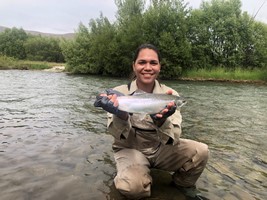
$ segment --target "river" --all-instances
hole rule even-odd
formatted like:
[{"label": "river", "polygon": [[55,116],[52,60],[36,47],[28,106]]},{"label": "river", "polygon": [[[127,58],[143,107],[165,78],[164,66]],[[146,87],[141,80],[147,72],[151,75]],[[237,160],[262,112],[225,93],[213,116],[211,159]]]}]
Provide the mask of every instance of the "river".
[{"label": "river", "polygon": [[[106,113],[99,109],[93,107],[95,96],[99,91],[128,82],[124,79],[117,79],[89,76],[68,75],[64,73],[55,73],[40,71],[31,71],[5,70],[0,72],[0,200],[23,200],[38,199],[57,200],[61,199],[92,200],[121,200],[125,199],[114,189],[113,178],[116,172],[111,146],[113,139],[106,131]],[[173,88],[188,99],[188,103],[182,108],[183,122],[183,137],[203,142],[209,145],[210,157],[206,168],[196,185],[206,198],[213,200],[220,199],[242,199],[246,200],[255,199],[267,199],[267,86],[255,84],[240,84],[209,82],[196,82],[164,81],[162,82]],[[171,185],[169,173],[153,170],[152,174],[154,181],[152,188],[152,197],[147,199],[160,200],[184,199],[186,198]]]}]

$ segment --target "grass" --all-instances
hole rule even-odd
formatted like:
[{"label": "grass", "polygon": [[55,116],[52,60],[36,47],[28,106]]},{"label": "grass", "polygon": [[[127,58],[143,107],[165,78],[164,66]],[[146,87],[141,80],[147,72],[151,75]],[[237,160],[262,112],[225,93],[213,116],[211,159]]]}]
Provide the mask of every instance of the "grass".
[{"label": "grass", "polygon": [[248,69],[244,69],[238,68],[231,70],[223,68],[216,68],[211,70],[205,69],[194,69],[186,71],[183,75],[183,79],[205,80],[210,80],[231,81],[267,81],[267,69],[263,70],[264,69],[254,69],[252,70]]},{"label": "grass", "polygon": [[10,57],[0,55],[0,70],[9,69],[29,70],[40,70],[49,69],[53,67],[54,66],[65,65],[61,63],[58,63],[49,62],[37,61],[19,60]]},{"label": "grass", "polygon": [[[224,68],[205,69],[192,69],[188,70],[182,74],[182,79],[189,80],[209,80],[220,81],[253,82],[267,82],[267,69],[263,70],[264,69],[255,69],[251,70],[238,68],[231,70]],[[9,69],[32,70],[40,70],[49,69],[54,66],[58,66],[65,65],[62,63],[57,63],[37,61],[19,60],[5,56],[0,56],[0,69]]]}]

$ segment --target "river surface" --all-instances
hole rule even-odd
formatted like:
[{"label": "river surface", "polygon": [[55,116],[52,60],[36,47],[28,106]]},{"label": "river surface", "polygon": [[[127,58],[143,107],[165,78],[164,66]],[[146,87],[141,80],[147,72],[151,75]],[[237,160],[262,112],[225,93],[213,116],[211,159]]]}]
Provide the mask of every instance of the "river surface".
[{"label": "river surface", "polygon": [[[111,146],[113,139],[106,131],[106,113],[93,107],[95,96],[99,91],[128,82],[124,79],[113,79],[100,77],[68,75],[64,73],[54,73],[39,71],[23,71],[12,70],[8,71],[0,71],[0,200],[29,200],[34,199],[59,200],[63,199],[88,200],[121,200],[125,199],[114,189],[113,178],[116,172]],[[187,97],[188,103],[182,108],[183,122],[183,137],[203,142],[209,145],[210,156],[207,167],[198,181],[197,186],[207,199],[245,199],[267,200],[267,85],[205,82],[190,82],[164,81],[164,83],[178,91],[182,95]],[[152,175],[154,181],[151,198],[146,199],[160,200],[185,199],[185,197],[170,184],[170,175],[165,172],[153,170]]]}]

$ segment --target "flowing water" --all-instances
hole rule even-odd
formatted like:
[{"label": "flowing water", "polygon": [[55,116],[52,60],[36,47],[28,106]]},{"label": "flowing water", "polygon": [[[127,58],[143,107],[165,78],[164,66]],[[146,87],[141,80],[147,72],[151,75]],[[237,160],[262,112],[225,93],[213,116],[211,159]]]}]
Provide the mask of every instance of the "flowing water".
[{"label": "flowing water", "polygon": [[[125,199],[114,189],[113,178],[116,172],[111,146],[113,139],[106,131],[106,113],[93,107],[94,98],[97,93],[107,88],[126,83],[128,80],[86,76],[75,76],[62,73],[52,73],[40,71],[0,71],[0,200],[48,199],[105,200],[118,200]],[[182,109],[183,121],[183,137],[203,142],[209,145],[210,157],[207,167],[198,181],[197,186],[206,198],[212,199],[267,199],[267,89],[266,85],[218,83],[210,82],[187,82],[169,81],[165,83],[187,98],[188,102]],[[170,175],[165,172],[153,170],[152,175],[154,181],[151,199],[169,200],[174,199],[185,199],[185,197],[170,184]]]}]

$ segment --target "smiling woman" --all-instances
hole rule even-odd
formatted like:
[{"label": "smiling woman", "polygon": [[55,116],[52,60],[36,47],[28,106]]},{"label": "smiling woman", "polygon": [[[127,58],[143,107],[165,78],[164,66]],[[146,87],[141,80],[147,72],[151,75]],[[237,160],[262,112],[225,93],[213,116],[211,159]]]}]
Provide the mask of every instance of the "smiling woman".
[{"label": "smiling woman", "polygon": [[147,44],[149,45],[142,45],[137,49],[137,53],[135,55],[133,65],[133,71],[136,77],[136,82],[139,88],[140,89],[146,92],[150,93],[153,91],[154,85],[154,80],[158,77],[161,67],[160,63],[161,59],[158,50],[151,45]]},{"label": "smiling woman", "polygon": [[[145,111],[151,115],[141,116],[140,111],[133,113],[129,113],[129,109],[120,109],[121,97],[119,93],[107,93],[100,93],[96,98],[94,106],[101,107],[108,112],[108,130],[114,138],[113,149],[117,170],[117,174],[114,180],[116,189],[122,194],[128,198],[133,199],[139,199],[145,197],[149,197],[151,193],[152,178],[150,171],[152,168],[166,171],[173,174],[172,178],[174,185],[186,195],[191,197],[195,197],[199,196],[199,192],[195,186],[196,182],[202,173],[207,163],[209,152],[206,144],[191,140],[187,140],[180,138],[182,117],[179,109],[175,109],[181,105],[176,101],[169,99],[162,104],[160,109],[154,112]],[[160,56],[159,52],[155,46],[150,44],[143,44],[137,48],[133,62],[133,71],[136,78],[127,85],[125,84],[113,88],[126,96],[132,95],[140,90],[144,91],[148,95],[155,95],[173,96],[178,99],[178,94],[175,90],[160,83],[156,80],[160,72]],[[135,100],[147,109],[146,104],[150,106],[158,101],[144,103],[145,99],[140,98]]]}]

